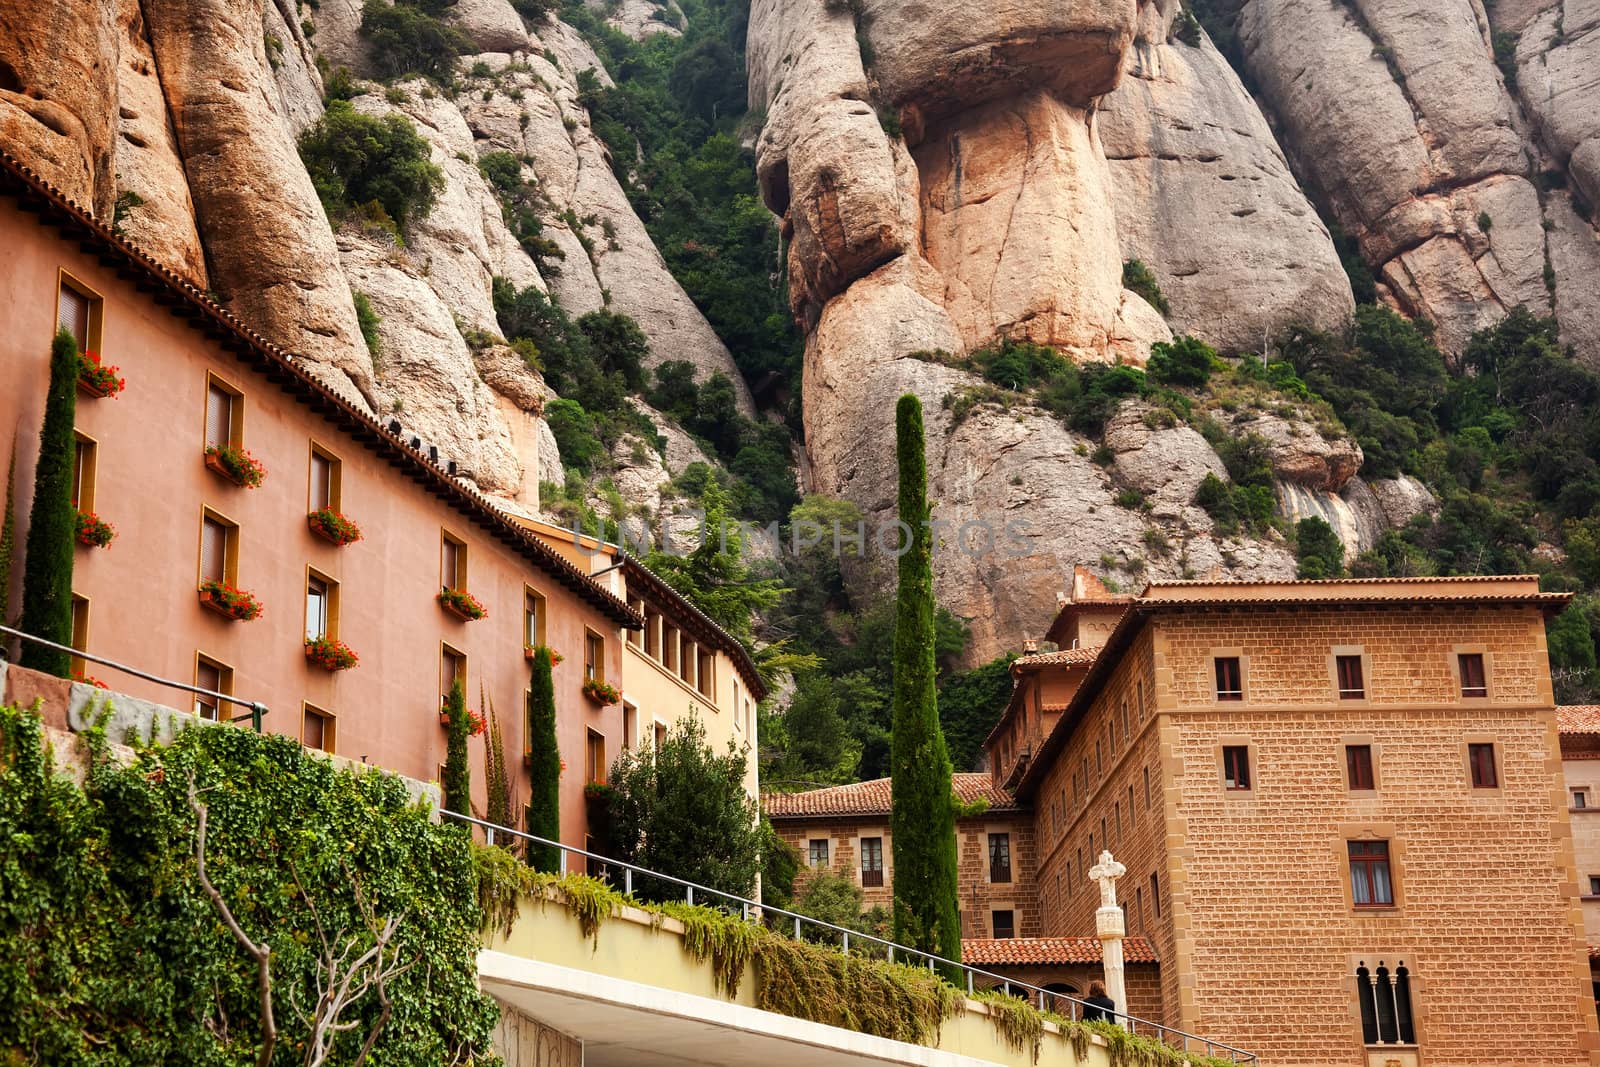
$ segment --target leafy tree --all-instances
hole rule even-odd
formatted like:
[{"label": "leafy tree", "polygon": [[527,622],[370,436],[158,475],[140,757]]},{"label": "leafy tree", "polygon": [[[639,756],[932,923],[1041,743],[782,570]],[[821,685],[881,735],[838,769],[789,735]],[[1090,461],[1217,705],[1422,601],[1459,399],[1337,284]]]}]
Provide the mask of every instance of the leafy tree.
[{"label": "leafy tree", "polygon": [[8,464],[3,515],[0,519],[0,624],[10,625],[10,594],[15,542],[15,481],[16,453],[13,449]]},{"label": "leafy tree", "polygon": [[1210,346],[1195,338],[1185,335],[1170,343],[1158,342],[1152,346],[1151,355],[1146,366],[1146,373],[1151,380],[1165,384],[1194,387],[1204,387],[1217,363],[1217,353]]},{"label": "leafy tree", "polygon": [[606,456],[605,446],[595,433],[592,420],[581,404],[576,400],[561,398],[546,403],[544,417],[558,446],[563,464],[586,475],[594,471]]},{"label": "leafy tree", "polygon": [[699,500],[704,511],[703,538],[687,555],[676,555],[657,550],[650,552],[645,564],[728,633],[747,645],[752,641],[752,617],[776,604],[784,591],[778,580],[753,578],[743,558],[743,537],[738,524],[730,519],[727,493],[713,480],[707,482]]},{"label": "leafy tree", "polygon": [[1296,527],[1296,538],[1297,577],[1301,579],[1316,579],[1337,578],[1344,573],[1344,546],[1330,525],[1320,517],[1312,516],[1299,521]]},{"label": "leafy tree", "polygon": [[762,841],[762,875],[761,879],[762,903],[774,907],[788,909],[792,904],[795,880],[798,874],[801,858],[799,852],[776,832],[764,814],[760,822]]},{"label": "leafy tree", "polygon": [[956,842],[950,760],[939,725],[936,687],[934,604],[932,582],[930,513],[926,492],[925,443],[920,401],[909,393],[897,405],[898,517],[910,530],[911,543],[898,559],[897,617],[894,647],[894,687],[892,739],[893,789],[891,824],[894,870],[894,940],[959,962],[961,949],[958,898]]},{"label": "leafy tree", "polygon": [[976,668],[947,676],[940,686],[938,704],[942,727],[954,768],[974,770],[983,750],[983,742],[997,723],[1009,700],[1013,686],[1009,665],[1016,659],[1015,653],[1007,653]]},{"label": "leafy tree", "polygon": [[[1164,316],[1171,311],[1167,300],[1162,293],[1154,273],[1141,261],[1136,258],[1123,262],[1122,285],[1144,299],[1154,308]],[[1196,40],[1190,43],[1198,44],[1198,24],[1195,25]]]},{"label": "leafy tree", "polygon": [[[556,732],[557,714],[552,675],[552,662],[549,648],[539,647],[532,662],[527,727],[530,775],[530,797],[524,814],[527,833],[553,841],[560,841],[559,795],[561,764]],[[526,859],[529,865],[543,871],[554,872],[559,868],[559,850],[554,846],[541,846],[529,843]]]},{"label": "leafy tree", "polygon": [[[375,203],[401,232],[412,220],[428,216],[444,183],[443,172],[429,160],[429,145],[406,118],[395,113],[378,118],[356,112],[347,100],[331,100],[321,118],[299,136],[299,152],[330,218],[345,216],[355,206]],[[399,3],[387,11],[411,10]]]},{"label": "leafy tree", "polygon": [[[73,504],[73,470],[76,447],[74,424],[79,352],[74,336],[63,326],[52,340],[50,368],[26,548],[20,630],[67,647],[72,641],[72,579],[75,545],[76,510]],[[22,642],[20,665],[64,678],[71,674],[71,655],[30,642]]]},{"label": "leafy tree", "polygon": [[457,56],[472,51],[471,42],[461,33],[438,18],[454,0],[430,0],[424,3],[402,0],[390,4],[382,0],[364,0],[360,32],[369,41],[368,55],[382,77],[395,78],[411,74],[420,74],[442,85],[449,84]]},{"label": "leafy tree", "polygon": [[[1593,690],[1597,661],[1595,640],[1585,609],[1588,605],[1581,599],[1575,599],[1564,612],[1546,622],[1548,652],[1551,667],[1556,677],[1557,687],[1564,691],[1557,696],[1560,703],[1576,689],[1583,690],[1586,697]],[[1585,699],[1578,702],[1591,702]]]},{"label": "leafy tree", "polygon": [[649,353],[649,343],[643,332],[629,315],[602,309],[582,315],[575,323],[589,341],[601,374],[619,377],[628,390],[637,391],[643,387],[643,364]]},{"label": "leafy tree", "polygon": [[[761,869],[763,836],[756,804],[744,791],[747,752],[730,742],[724,754],[717,754],[706,742],[704,724],[694,715],[672,726],[660,746],[639,746],[623,752],[612,766],[609,780],[612,839],[618,859],[728,893],[748,897],[754,890],[757,871]],[[635,881],[635,892],[646,899],[680,899],[682,889],[670,884],[657,885]]]},{"label": "leafy tree", "polygon": [[794,694],[779,723],[784,741],[782,762],[769,766],[767,774],[779,780],[812,785],[852,781],[861,756],[861,746],[840,711],[841,699],[839,689],[831,678],[821,671],[808,671],[796,677]]},{"label": "leafy tree", "polygon": [[458,678],[453,684],[445,702],[447,752],[442,785],[444,809],[461,814],[471,814],[470,787],[470,765],[468,757],[468,740],[471,728],[462,683]]}]

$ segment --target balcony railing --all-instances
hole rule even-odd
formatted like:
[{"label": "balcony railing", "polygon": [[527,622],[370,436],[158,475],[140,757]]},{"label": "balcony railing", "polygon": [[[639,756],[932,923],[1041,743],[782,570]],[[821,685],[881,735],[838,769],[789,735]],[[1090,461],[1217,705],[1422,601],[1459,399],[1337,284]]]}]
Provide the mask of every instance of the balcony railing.
[{"label": "balcony railing", "polygon": [[[572,869],[569,856],[578,857],[577,870],[596,872],[614,885],[620,880],[624,895],[632,895],[636,884],[660,883],[682,893],[684,901],[738,914],[746,921],[762,922],[778,933],[792,932],[795,939],[836,941],[847,956],[854,946],[890,960],[960,975],[968,994],[994,989],[1035,1002],[1037,1007],[1081,1021],[1086,1004],[1078,998],[1047,989],[791,911],[778,908],[527,833],[445,810],[442,815],[482,831],[487,845],[506,845],[520,841],[559,850],[559,873],[564,876]],[[1257,1065],[1256,1055],[1229,1045],[1134,1016],[1118,1014],[1114,1020],[1131,1033],[1147,1035],[1183,1052],[1227,1059],[1236,1064]]]}]

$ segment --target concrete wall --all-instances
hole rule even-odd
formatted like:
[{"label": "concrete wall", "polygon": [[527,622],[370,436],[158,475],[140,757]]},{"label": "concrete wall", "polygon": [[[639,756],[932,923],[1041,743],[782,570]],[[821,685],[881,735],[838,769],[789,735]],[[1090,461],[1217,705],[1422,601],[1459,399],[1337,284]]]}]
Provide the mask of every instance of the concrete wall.
[{"label": "concrete wall", "polygon": [[[77,429],[99,442],[95,511],[120,531],[110,550],[77,550],[73,590],[90,601],[87,649],[175,680],[193,682],[199,653],[233,667],[235,694],[268,705],[267,730],[301,736],[304,701],[336,715],[336,752],[424,780],[438,779],[446,738],[437,718],[442,641],[467,654],[469,707],[491,699],[499,715],[517,810],[529,794],[522,759],[528,667],[521,650],[525,585],[549,598],[549,643],[567,654],[556,674],[559,743],[569,770],[563,781],[562,837],[575,845],[584,839],[582,776],[587,730],[600,731],[613,755],[620,745],[621,708],[598,709],[581,695],[583,633],[589,626],[606,636],[608,675],[621,676],[620,627],[498,539],[140,291],[127,278],[0,198],[0,319],[7,323],[0,342],[0,469],[16,459],[17,547],[24,545],[60,272],[65,269],[104,299],[101,354],[127,377],[127,390],[114,399],[79,399]],[[264,615],[251,622],[229,622],[202,608],[196,596],[201,511],[207,506],[240,525],[238,583],[264,602]],[[269,470],[261,488],[239,489],[203,464],[205,397],[208,371],[244,392],[244,444]],[[361,656],[360,667],[333,674],[307,664],[303,652],[304,589],[309,567],[340,583],[340,637]],[[363,527],[365,541],[335,549],[307,530],[309,458],[313,440],[342,460],[342,510]],[[437,606],[442,529],[468,543],[470,591],[489,608],[486,620],[462,623]],[[174,691],[97,667],[92,672],[129,694],[173,703]],[[483,804],[483,741],[470,742],[476,803]],[[23,561],[18,558],[12,604],[16,606]]]}]

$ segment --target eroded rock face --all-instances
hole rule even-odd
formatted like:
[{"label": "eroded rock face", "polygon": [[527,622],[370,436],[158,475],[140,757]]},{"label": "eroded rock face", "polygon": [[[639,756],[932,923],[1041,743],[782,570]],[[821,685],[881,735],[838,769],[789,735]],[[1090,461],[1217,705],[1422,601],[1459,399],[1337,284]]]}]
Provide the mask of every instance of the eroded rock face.
[{"label": "eroded rock face", "polygon": [[322,369],[324,379],[358,402],[374,400],[371,362],[361,338],[350,293],[326,219],[281,113],[263,36],[264,0],[145,0],[143,8],[195,206],[197,226],[213,266],[212,285],[241,317],[278,344]]},{"label": "eroded rock face", "polygon": [[109,221],[114,205],[113,156],[120,37],[116,5],[107,3],[70,3],[65,0],[28,0],[0,4],[0,143],[86,209]]}]

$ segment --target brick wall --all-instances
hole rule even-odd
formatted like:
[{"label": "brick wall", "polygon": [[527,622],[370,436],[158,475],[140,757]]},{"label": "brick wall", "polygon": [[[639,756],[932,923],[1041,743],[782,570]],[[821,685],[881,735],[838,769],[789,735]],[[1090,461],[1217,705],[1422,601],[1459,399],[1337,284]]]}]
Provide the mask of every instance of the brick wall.
[{"label": "brick wall", "polygon": [[[1534,610],[1410,609],[1381,612],[1314,610],[1166,615],[1154,622],[1175,954],[1161,950],[1164,983],[1178,989],[1183,1027],[1257,1051],[1269,1064],[1365,1064],[1353,973],[1358,960],[1410,969],[1419,1046],[1429,1065],[1505,1063],[1507,1024],[1516,1028],[1517,1063],[1595,1063],[1596,1026],[1580,940],[1571,849],[1540,617]],[[1390,841],[1396,907],[1364,912],[1351,906],[1346,842],[1355,837]],[[1367,700],[1338,701],[1327,657],[1335,646],[1358,646],[1367,659]],[[1450,652],[1461,647],[1485,652],[1491,694],[1487,700],[1461,701]],[[1245,657],[1245,702],[1215,702],[1210,656],[1218,649]],[[1359,794],[1346,789],[1343,745],[1371,744],[1378,788]],[[1464,752],[1469,739],[1497,745],[1498,789],[1473,789]],[[1218,765],[1223,744],[1248,745],[1253,773],[1249,791],[1224,790]]]}]

